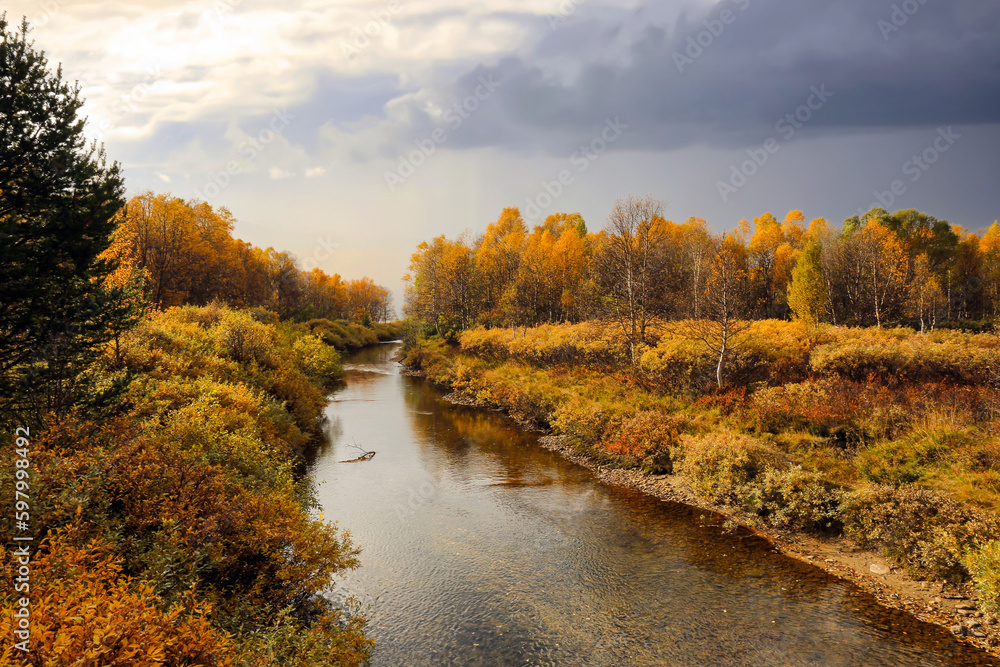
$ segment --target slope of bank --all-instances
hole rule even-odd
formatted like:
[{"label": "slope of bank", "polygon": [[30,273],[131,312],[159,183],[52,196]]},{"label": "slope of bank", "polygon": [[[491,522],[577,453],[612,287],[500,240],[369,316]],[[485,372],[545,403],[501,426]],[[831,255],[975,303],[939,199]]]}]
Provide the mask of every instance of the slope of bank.
[{"label": "slope of bank", "polygon": [[[454,400],[505,411],[528,426],[557,434],[548,445],[592,468],[606,481],[638,487],[652,494],[717,511],[772,538],[776,547],[860,584],[887,605],[903,608],[986,648],[999,644],[995,629],[998,521],[992,510],[996,491],[991,486],[997,420],[997,391],[981,380],[995,361],[996,338],[949,333],[925,338],[906,331],[835,330],[799,336],[792,323],[756,323],[752,341],[732,366],[753,380],[749,390],[710,391],[696,386],[703,361],[696,346],[666,336],[646,352],[638,369],[620,361],[612,330],[594,324],[548,326],[524,331],[476,330],[464,333],[457,348],[436,340],[415,342],[407,348],[405,363],[438,384],[451,388]],[[924,380],[892,383],[858,366],[878,362],[903,379],[908,373]],[[964,357],[966,368],[955,368],[952,355]],[[948,379],[927,382],[935,372],[948,373]]]},{"label": "slope of bank", "polygon": [[[99,416],[77,414],[30,429],[17,446],[27,448],[31,474],[23,488],[30,490],[31,588],[27,594],[6,589],[0,633],[11,638],[20,621],[13,616],[18,595],[30,597],[31,664],[77,664],[249,666],[278,665],[361,665],[373,647],[365,632],[366,619],[354,609],[335,609],[319,595],[339,574],[358,565],[358,550],[348,535],[318,514],[311,488],[295,476],[299,456],[318,434],[326,396],[343,375],[339,353],[308,326],[281,322],[264,309],[237,310],[215,304],[206,307],[180,307],[150,314],[118,340],[94,372],[106,378],[131,376],[124,404],[106,408]],[[392,327],[373,328],[323,321],[318,326],[344,333],[362,344],[399,335]],[[2,553],[6,581],[12,581],[20,562],[10,547]],[[14,468],[2,474],[7,496],[14,498]],[[15,656],[9,641],[0,650],[0,662],[10,665]],[[17,534],[9,517],[4,517],[6,534]],[[5,436],[5,452],[15,445]]]}]

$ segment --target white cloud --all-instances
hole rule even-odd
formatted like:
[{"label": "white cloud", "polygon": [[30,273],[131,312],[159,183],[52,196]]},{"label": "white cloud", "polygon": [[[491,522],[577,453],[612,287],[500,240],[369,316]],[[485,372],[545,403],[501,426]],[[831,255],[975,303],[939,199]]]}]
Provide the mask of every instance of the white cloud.
[{"label": "white cloud", "polygon": [[[523,17],[540,13],[536,5],[528,0],[499,0],[470,6],[458,0],[385,0],[377,1],[309,0],[302,2],[244,2],[236,0],[71,3],[66,0],[15,0],[6,7],[11,15],[35,17],[37,24],[32,36],[53,62],[62,61],[68,78],[81,81],[92,128],[104,127],[108,138],[141,139],[150,137],[164,124],[216,120],[265,113],[276,106],[294,106],[310,99],[322,74],[345,76],[391,75],[411,84],[428,78],[431,67],[444,62],[465,63],[497,57],[517,47],[529,33]],[[360,34],[367,42],[350,61],[344,56],[342,45],[349,45]],[[121,113],[123,99],[127,100],[128,113]],[[220,12],[225,3],[234,8]],[[134,93],[142,83],[141,97]]]}]

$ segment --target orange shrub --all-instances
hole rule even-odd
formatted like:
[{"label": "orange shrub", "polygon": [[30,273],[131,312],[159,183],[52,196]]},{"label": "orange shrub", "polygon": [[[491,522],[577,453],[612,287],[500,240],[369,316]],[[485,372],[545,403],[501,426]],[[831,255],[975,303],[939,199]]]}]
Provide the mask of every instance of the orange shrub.
[{"label": "orange shrub", "polygon": [[616,433],[603,442],[602,446],[611,453],[642,464],[647,473],[656,474],[669,473],[673,471],[673,463],[674,449],[678,446],[680,433],[685,424],[683,419],[658,410],[646,410],[622,421]]},{"label": "orange shrub", "polygon": [[[156,594],[151,582],[129,579],[123,575],[120,560],[114,557],[110,545],[98,539],[85,542],[79,528],[71,527],[50,536],[38,546],[31,563],[30,620],[30,653],[24,654],[12,647],[18,622],[14,615],[18,593],[8,589],[0,622],[0,631],[6,639],[0,650],[0,663],[13,664],[16,658],[21,664],[43,667],[54,665],[119,665],[126,667],[201,665],[205,667],[228,667],[235,664],[231,658],[235,647],[228,634],[214,628],[209,621],[211,605],[197,602],[190,592],[181,596],[175,604],[168,605]],[[19,565],[14,551],[0,548],[5,580],[12,581]]]}]

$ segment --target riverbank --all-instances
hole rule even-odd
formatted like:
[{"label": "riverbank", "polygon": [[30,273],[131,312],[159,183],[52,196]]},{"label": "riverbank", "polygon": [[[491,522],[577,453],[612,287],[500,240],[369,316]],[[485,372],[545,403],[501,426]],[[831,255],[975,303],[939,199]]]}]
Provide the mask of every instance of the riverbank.
[{"label": "riverbank", "polygon": [[[904,610],[922,620],[946,627],[958,637],[997,654],[1000,638],[994,618],[982,610],[967,576],[952,573],[949,582],[921,570],[887,539],[876,542],[871,534],[855,538],[863,523],[849,514],[868,511],[857,507],[860,500],[883,502],[885,493],[911,493],[910,489],[886,491],[864,483],[834,486],[812,470],[801,471],[802,458],[787,456],[788,452],[761,451],[770,441],[728,440],[720,444],[751,452],[734,466],[705,455],[702,441],[721,425],[689,410],[684,412],[684,424],[665,438],[673,449],[668,456],[622,457],[622,430],[636,415],[619,417],[617,433],[602,424],[610,407],[606,401],[601,411],[581,404],[580,394],[596,397],[594,378],[576,368],[569,370],[495,359],[484,359],[461,348],[448,349],[434,342],[408,357],[434,382],[453,389],[452,401],[502,410],[530,428],[560,435],[543,437],[544,445],[593,470],[603,482],[637,488],[650,495],[698,507],[716,513],[769,539],[777,550],[858,584],[886,606]],[[662,409],[669,398],[653,393],[637,392],[631,387],[626,402]],[[784,453],[783,473],[761,466],[747,472],[767,456]],[[897,542],[913,542],[916,535],[927,550],[928,541],[918,534],[921,527],[933,532],[934,526],[913,526],[910,535],[897,536]],[[601,438],[585,444],[580,436],[587,430],[602,431]],[[789,494],[782,475],[805,488]],[[648,427],[639,432],[625,433],[626,439],[640,435],[649,440]],[[622,386],[628,385],[619,374],[605,373]],[[975,508],[964,507],[968,517],[982,518]],[[830,511],[830,497],[847,508]],[[787,492],[775,499],[773,489],[783,485]],[[943,517],[957,508],[950,506],[934,514]],[[817,519],[831,519],[822,531]],[[938,502],[938,496],[919,496],[924,500]],[[567,417],[568,404],[574,404],[573,416]],[[855,535],[848,535],[843,524],[850,525]],[[817,496],[816,490],[828,489],[828,494]],[[953,548],[952,565],[959,560]],[[549,390],[560,386],[560,396]]]},{"label": "riverbank", "polygon": [[[648,495],[712,512],[744,530],[767,539],[778,552],[817,567],[836,577],[850,581],[870,594],[884,606],[905,611],[922,621],[946,627],[958,640],[968,642],[1000,657],[1000,627],[995,616],[983,612],[977,607],[974,593],[965,586],[917,580],[876,552],[860,548],[848,538],[837,536],[820,537],[806,533],[771,529],[751,520],[746,514],[733,511],[731,507],[709,502],[699,496],[679,475],[650,475],[639,470],[614,467],[577,452],[565,436],[546,434],[538,441],[542,446],[590,470],[604,483],[637,489]],[[496,409],[479,403],[460,394],[453,393],[444,397],[451,403],[485,409]],[[523,427],[539,430],[536,426],[520,422]],[[425,374],[411,371],[416,377]]]},{"label": "riverbank", "polygon": [[[317,514],[314,490],[296,474],[300,457],[320,432],[328,394],[340,384],[344,373],[339,353],[320,339],[262,309],[236,309],[214,304],[202,307],[189,306],[148,313],[99,364],[106,377],[132,379],[120,403],[91,418],[76,413],[31,429],[31,591],[32,653],[39,664],[204,665],[214,667],[257,667],[265,665],[362,665],[370,658],[373,642],[366,632],[367,618],[355,608],[337,609],[317,594],[361,563],[351,536]],[[10,637],[16,627],[14,591],[7,589],[0,630]],[[0,549],[5,576],[11,579],[18,564],[15,552]],[[12,644],[0,648],[0,664],[13,664]],[[2,476],[7,491],[13,498],[14,474]]]},{"label": "riverbank", "polygon": [[546,435],[539,440],[541,445],[590,470],[604,483],[634,488],[654,497],[714,512],[744,529],[769,540],[778,552],[818,567],[833,575],[850,581],[869,593],[885,606],[905,611],[923,621],[946,627],[962,641],[968,641],[1000,657],[1000,626],[994,616],[981,612],[975,604],[974,595],[963,586],[948,585],[937,582],[918,581],[877,553],[860,548],[847,537],[819,537],[800,532],[780,531],[749,522],[747,516],[724,506],[708,502],[697,494],[677,475],[650,475],[640,471],[609,467],[591,458],[577,454],[564,436]]}]

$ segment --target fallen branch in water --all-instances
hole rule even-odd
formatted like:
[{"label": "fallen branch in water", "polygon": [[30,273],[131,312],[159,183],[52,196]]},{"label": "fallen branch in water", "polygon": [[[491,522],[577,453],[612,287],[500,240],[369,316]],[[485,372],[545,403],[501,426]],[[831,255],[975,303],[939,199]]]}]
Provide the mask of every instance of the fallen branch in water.
[{"label": "fallen branch in water", "polygon": [[347,463],[364,461],[369,460],[375,455],[376,451],[368,451],[360,447],[356,442],[351,446],[357,449],[362,452],[362,455],[354,459],[349,460],[341,461],[341,463]]}]

